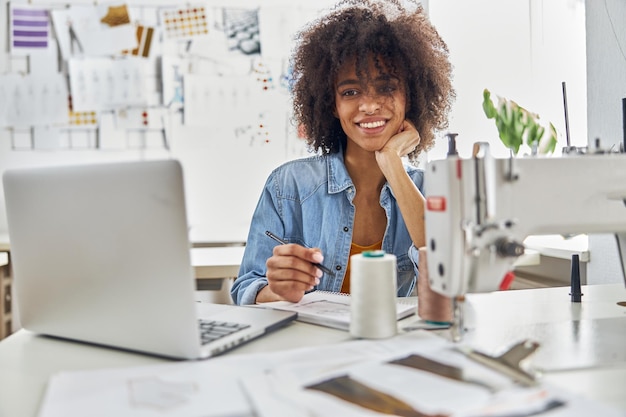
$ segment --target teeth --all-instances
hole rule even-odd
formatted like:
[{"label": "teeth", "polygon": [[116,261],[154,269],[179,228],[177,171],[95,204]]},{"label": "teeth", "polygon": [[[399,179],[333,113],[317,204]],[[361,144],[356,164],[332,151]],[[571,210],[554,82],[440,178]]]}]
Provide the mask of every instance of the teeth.
[{"label": "teeth", "polygon": [[368,128],[368,129],[380,127],[384,125],[385,123],[385,121],[376,121],[378,122],[364,123],[360,123],[360,127],[364,128]]}]

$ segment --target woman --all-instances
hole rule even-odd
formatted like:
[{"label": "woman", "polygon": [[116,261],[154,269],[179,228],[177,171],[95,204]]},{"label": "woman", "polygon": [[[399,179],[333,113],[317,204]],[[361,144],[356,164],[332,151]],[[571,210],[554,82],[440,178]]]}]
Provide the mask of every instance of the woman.
[{"label": "woman", "polygon": [[[425,245],[424,217],[423,171],[404,161],[415,162],[419,154],[433,145],[435,131],[447,127],[447,116],[454,98],[447,47],[427,18],[420,5],[409,11],[397,1],[369,1],[355,0],[341,2],[336,8],[300,33],[294,59],[294,82],[293,97],[295,118],[305,132],[308,146],[318,155],[285,163],[270,174],[254,214],[239,275],[230,294],[238,305],[280,300],[299,301],[306,292],[315,289],[349,292],[349,257],[364,250],[381,249],[397,257],[398,296],[409,296],[417,281],[418,247]],[[288,243],[282,245],[266,236],[267,230]],[[326,265],[333,273],[324,273],[318,264]]]}]

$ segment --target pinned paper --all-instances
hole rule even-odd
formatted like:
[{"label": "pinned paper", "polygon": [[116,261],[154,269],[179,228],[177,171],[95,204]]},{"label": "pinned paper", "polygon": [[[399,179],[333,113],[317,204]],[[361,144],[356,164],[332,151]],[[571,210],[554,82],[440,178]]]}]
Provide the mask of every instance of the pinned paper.
[{"label": "pinned paper", "polygon": [[132,55],[145,57],[149,57],[153,39],[154,33],[154,28],[141,25],[138,25],[136,29],[137,47],[131,50],[126,50],[122,51],[122,54],[127,55]]},{"label": "pinned paper", "polygon": [[11,2],[9,19],[10,29],[10,50],[13,55],[27,55],[35,53],[49,53],[52,49],[50,43],[50,23],[48,10],[26,4]]},{"label": "pinned paper", "polygon": [[167,107],[173,110],[178,110],[183,109],[184,101],[183,78],[185,74],[189,73],[190,61],[182,57],[166,55],[163,55],[161,60],[162,86],[162,104]]},{"label": "pinned paper", "polygon": [[111,110],[122,107],[147,105],[147,93],[144,83],[143,62],[137,58],[128,57],[116,60],[104,58],[82,59],[73,59],[69,60],[70,89],[72,96],[73,111],[94,111]]},{"label": "pinned paper", "polygon": [[71,100],[71,95],[69,98],[70,102],[68,114],[69,116],[69,125],[75,127],[84,127],[97,126],[98,122],[98,115],[96,111],[83,111],[77,112],[72,109]]},{"label": "pinned paper", "polygon": [[89,56],[115,55],[125,50],[137,48],[137,40],[135,28],[132,23],[126,4],[104,4],[96,6],[72,6],[68,9],[52,11],[53,20],[62,55],[66,59],[76,55]]},{"label": "pinned paper", "polygon": [[209,26],[205,7],[190,7],[174,9],[166,9],[161,11],[161,21],[164,28],[164,34],[166,39],[177,40],[188,40],[198,36],[207,35],[209,32]]},{"label": "pinned paper", "polygon": [[223,16],[224,31],[226,34],[229,51],[247,55],[253,55],[260,54],[261,50],[258,10],[251,9],[224,8]]},{"label": "pinned paper", "polygon": [[123,108],[116,111],[115,116],[116,128],[119,129],[144,130],[162,130],[165,126],[164,121],[167,114],[167,109],[163,108]]},{"label": "pinned paper", "polygon": [[67,123],[67,113],[65,112],[67,95],[67,87],[63,74],[54,73],[46,75],[30,75],[9,74],[0,76],[0,126],[16,127],[37,126]]}]

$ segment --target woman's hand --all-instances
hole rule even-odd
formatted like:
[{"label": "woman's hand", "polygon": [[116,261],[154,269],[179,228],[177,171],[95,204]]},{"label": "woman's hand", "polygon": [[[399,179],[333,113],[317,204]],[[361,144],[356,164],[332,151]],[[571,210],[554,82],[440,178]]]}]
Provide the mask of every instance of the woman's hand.
[{"label": "woman's hand", "polygon": [[387,142],[379,152],[384,152],[392,149],[398,156],[402,157],[407,155],[414,150],[419,144],[421,139],[419,133],[411,121],[404,120],[398,132],[393,136]]},{"label": "woman's hand", "polygon": [[396,161],[412,152],[419,144],[421,139],[419,133],[413,124],[413,123],[405,119],[397,133],[390,138],[381,149],[376,152],[376,159],[378,164],[385,175],[386,176],[387,169],[392,162]]},{"label": "woman's hand", "polygon": [[294,302],[300,301],[306,291],[310,291],[318,284],[323,273],[314,263],[322,263],[323,257],[319,249],[306,247],[296,244],[286,244],[274,247],[272,256],[266,260],[268,286],[259,292],[256,301],[260,303],[269,301],[284,300]]}]

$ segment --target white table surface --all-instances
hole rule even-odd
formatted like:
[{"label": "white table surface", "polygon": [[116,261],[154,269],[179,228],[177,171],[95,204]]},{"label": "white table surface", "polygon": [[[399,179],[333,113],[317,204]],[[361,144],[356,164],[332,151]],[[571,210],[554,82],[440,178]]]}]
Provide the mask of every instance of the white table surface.
[{"label": "white table surface", "polygon": [[237,277],[245,246],[231,246],[229,247],[200,247],[191,249],[191,261],[194,268],[196,279],[224,278]]},{"label": "white table surface", "polygon": [[[620,326],[626,322],[626,308],[616,303],[626,300],[626,289],[623,284],[583,286],[583,303],[573,305],[569,298],[569,287],[509,291],[486,294],[468,294],[468,306],[471,313],[470,327],[463,342],[471,342],[487,352],[506,348],[508,344],[519,341],[526,334],[514,334],[501,330],[527,327],[531,330],[543,326],[565,326],[586,328],[586,322],[593,323],[604,320],[615,320]],[[64,370],[97,369],[162,363],[166,360],[148,356],[95,347],[37,336],[25,330],[21,330],[0,342],[0,417],[35,417],[49,377],[55,373]],[[626,345],[612,346],[625,338],[625,333],[616,341],[608,335],[582,332],[578,342],[584,351],[589,345],[618,351],[617,359],[610,363],[600,354],[596,359],[597,365],[576,367],[566,370],[544,372],[543,379],[547,382],[621,409],[626,413],[626,362],[620,355]],[[351,340],[348,332],[297,322],[231,351],[226,355],[236,355],[254,352],[265,352],[307,346],[316,346]],[[438,331],[442,337],[449,337],[448,331]],[[538,332],[539,342],[546,332]],[[583,353],[583,366],[589,358]],[[417,319],[410,317],[401,324]],[[599,328],[606,333],[606,328]]]}]

